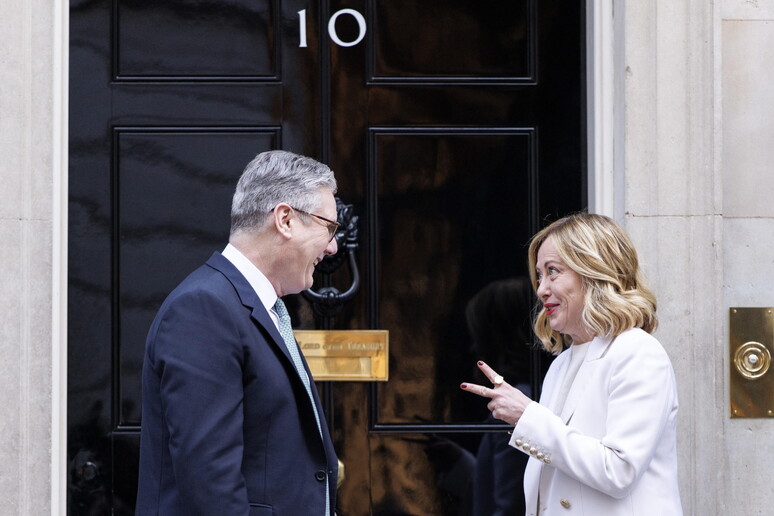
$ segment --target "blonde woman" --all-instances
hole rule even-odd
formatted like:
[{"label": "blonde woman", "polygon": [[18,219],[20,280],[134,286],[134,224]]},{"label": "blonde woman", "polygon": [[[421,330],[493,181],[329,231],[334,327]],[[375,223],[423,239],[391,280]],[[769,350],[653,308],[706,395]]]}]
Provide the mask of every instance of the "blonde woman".
[{"label": "blonde woman", "polygon": [[586,213],[571,215],[553,223],[535,235],[528,250],[531,279],[541,305],[534,324],[535,332],[545,349],[557,355],[544,380],[540,403],[534,402],[481,361],[478,365],[493,384],[492,388],[463,382],[462,389],[490,399],[488,406],[494,417],[514,426],[509,444],[530,456],[524,480],[527,515],[580,514],[614,516],[682,515],[678,486],[676,444],[677,393],[672,365],[661,344],[650,334],[657,326],[655,298],[643,283],[635,249],[625,232],[611,218]]}]

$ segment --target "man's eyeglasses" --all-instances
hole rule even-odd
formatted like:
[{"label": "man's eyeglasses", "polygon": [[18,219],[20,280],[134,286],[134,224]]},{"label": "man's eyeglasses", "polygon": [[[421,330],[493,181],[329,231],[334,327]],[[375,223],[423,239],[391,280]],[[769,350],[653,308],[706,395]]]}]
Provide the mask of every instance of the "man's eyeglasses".
[{"label": "man's eyeglasses", "polygon": [[300,213],[317,218],[325,222],[329,235],[329,242],[333,240],[340,226],[340,223],[333,221],[321,216],[301,210],[291,206],[292,209]]}]

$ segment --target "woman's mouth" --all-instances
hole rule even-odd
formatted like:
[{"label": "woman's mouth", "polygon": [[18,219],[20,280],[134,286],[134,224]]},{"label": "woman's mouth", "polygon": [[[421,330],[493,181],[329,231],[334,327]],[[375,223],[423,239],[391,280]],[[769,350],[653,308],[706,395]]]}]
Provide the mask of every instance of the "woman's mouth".
[{"label": "woman's mouth", "polygon": [[544,305],[544,307],[547,315],[550,315],[555,312],[556,309],[559,305],[560,304],[548,303]]}]

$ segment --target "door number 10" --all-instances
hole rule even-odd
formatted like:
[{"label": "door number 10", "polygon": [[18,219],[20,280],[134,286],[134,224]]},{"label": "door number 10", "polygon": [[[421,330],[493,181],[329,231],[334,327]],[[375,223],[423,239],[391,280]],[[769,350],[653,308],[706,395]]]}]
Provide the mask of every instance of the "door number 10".
[{"label": "door number 10", "polygon": [[[328,24],[328,33],[332,41],[341,47],[350,47],[356,45],[365,37],[366,31],[366,21],[362,14],[353,9],[346,8],[335,12],[331,17]],[[336,30],[336,21],[340,15],[350,15],[357,21],[359,28],[358,36],[355,40],[348,42],[342,41],[339,37]],[[307,47],[306,30],[306,9],[298,11],[299,19],[299,47],[303,48]]]}]

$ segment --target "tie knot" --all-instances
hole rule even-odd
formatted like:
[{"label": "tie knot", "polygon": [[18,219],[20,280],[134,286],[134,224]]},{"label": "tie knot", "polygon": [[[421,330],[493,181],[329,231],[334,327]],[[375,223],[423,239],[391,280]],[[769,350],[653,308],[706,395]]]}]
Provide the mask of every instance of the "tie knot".
[{"label": "tie knot", "polygon": [[273,307],[273,308],[277,315],[278,319],[278,327],[280,334],[291,349],[292,354],[296,346],[292,328],[291,319],[284,302],[279,297]]},{"label": "tie knot", "polygon": [[278,297],[273,307],[274,310],[277,314],[280,320],[287,318],[289,314],[285,305],[281,298]]}]

